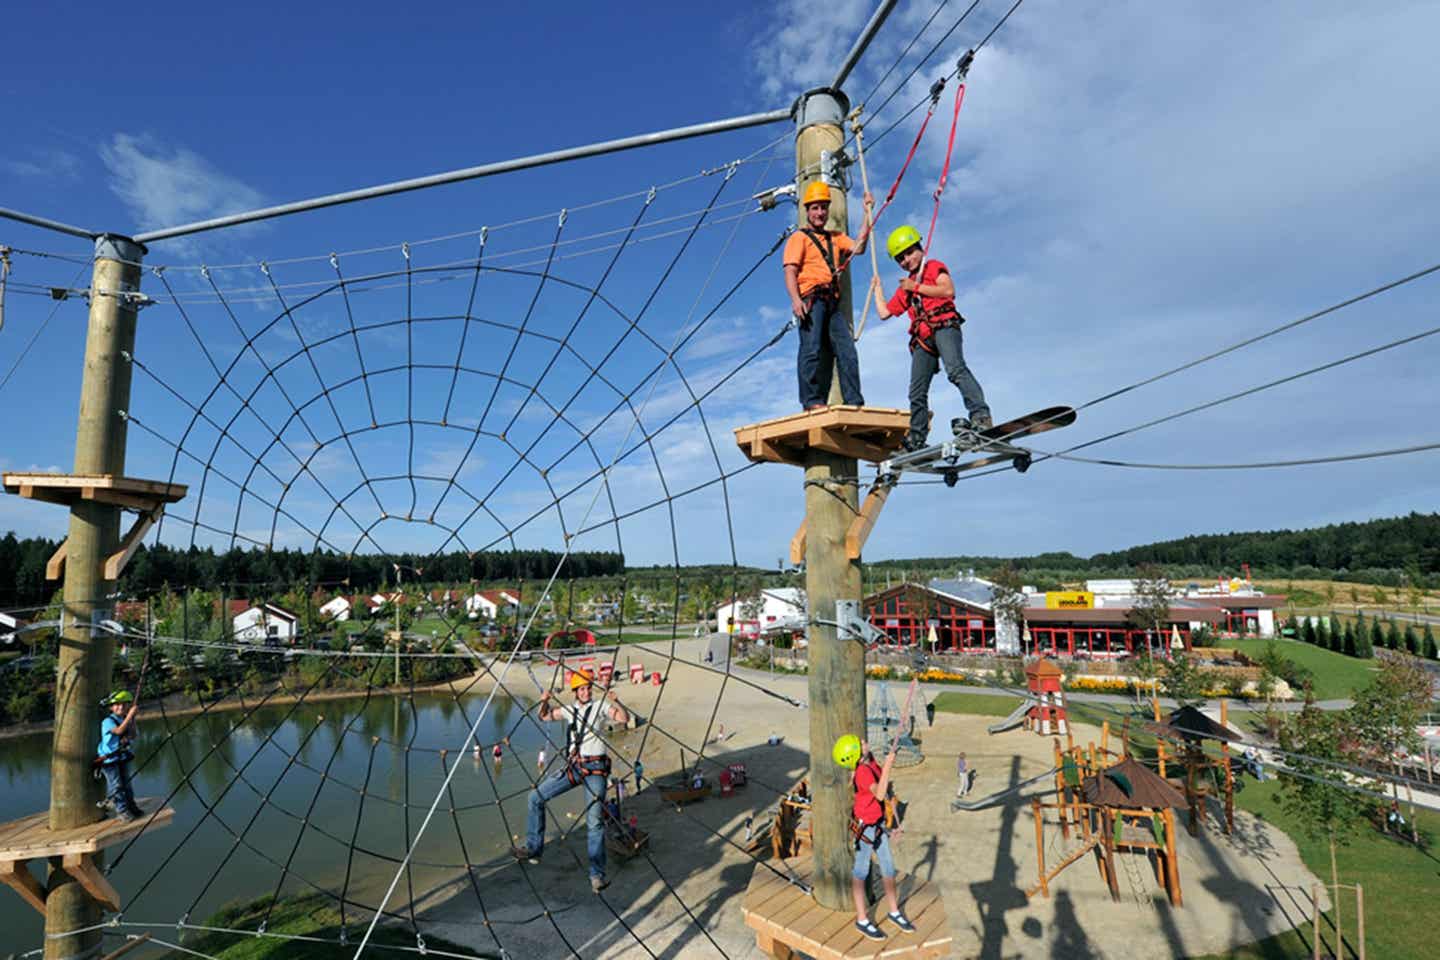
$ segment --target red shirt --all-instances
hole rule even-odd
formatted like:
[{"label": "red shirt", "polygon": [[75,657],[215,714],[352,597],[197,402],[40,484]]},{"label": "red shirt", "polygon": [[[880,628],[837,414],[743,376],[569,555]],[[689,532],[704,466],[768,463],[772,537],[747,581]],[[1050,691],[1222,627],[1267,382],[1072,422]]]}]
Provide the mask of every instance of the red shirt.
[{"label": "red shirt", "polygon": [[[912,294],[898,287],[895,293],[886,304],[887,313],[892,317],[908,312],[914,317],[912,307]],[[948,274],[948,270],[943,262],[933,259],[923,263],[917,284],[927,286],[934,286],[941,274]],[[942,315],[956,312],[953,298],[945,298],[920,296],[920,304],[928,313]]]},{"label": "red shirt", "polygon": [[859,765],[854,776],[854,784],[856,792],[853,808],[854,815],[859,822],[867,826],[879,822],[883,817],[883,807],[879,799],[875,797],[871,787],[878,784],[882,773],[880,765],[872,759]]}]

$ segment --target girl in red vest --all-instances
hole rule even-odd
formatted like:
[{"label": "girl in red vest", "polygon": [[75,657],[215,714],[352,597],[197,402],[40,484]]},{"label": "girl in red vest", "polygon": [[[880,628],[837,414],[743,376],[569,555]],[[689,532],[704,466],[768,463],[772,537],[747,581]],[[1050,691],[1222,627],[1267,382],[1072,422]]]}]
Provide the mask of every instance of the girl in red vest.
[{"label": "girl in red vest", "polygon": [[[931,417],[927,400],[930,384],[943,360],[948,378],[960,391],[969,415],[969,426],[978,431],[994,425],[982,389],[964,361],[961,327],[964,321],[954,303],[955,287],[944,262],[934,259],[925,262],[921,236],[913,226],[905,225],[892,232],[887,241],[887,251],[907,273],[889,301],[884,301],[877,283],[874,300],[881,320],[908,312],[911,318],[910,331],[911,371],[909,394],[911,409],[910,429],[904,444],[907,451],[925,447]],[[956,419],[951,428],[967,426]]]},{"label": "girl in red vest", "polygon": [[916,929],[899,904],[895,877],[896,871],[884,821],[884,804],[899,738],[895,736],[883,764],[876,762],[868,746],[853,735],[846,735],[837,740],[832,752],[833,759],[844,768],[854,770],[852,782],[855,792],[851,828],[855,838],[856,855],[852,872],[852,890],[856,914],[856,928],[870,940],[884,940],[885,936],[874,922],[869,919],[865,891],[872,856],[878,864],[890,910],[887,919],[903,932],[913,933]]}]

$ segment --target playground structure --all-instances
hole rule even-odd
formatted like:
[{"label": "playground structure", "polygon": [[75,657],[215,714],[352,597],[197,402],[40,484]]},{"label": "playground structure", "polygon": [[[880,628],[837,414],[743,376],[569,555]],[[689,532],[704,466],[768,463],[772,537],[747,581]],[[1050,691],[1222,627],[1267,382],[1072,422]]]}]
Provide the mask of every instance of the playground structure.
[{"label": "playground structure", "polygon": [[1069,729],[1063,686],[1063,671],[1050,659],[1040,659],[1026,665],[1025,672],[1028,696],[1010,715],[986,729],[993,735],[1012,729],[1023,722],[1026,729],[1041,735],[1068,735]]},{"label": "playground structure", "polygon": [[[1223,808],[1222,828],[1227,836],[1233,832],[1235,781],[1230,744],[1243,738],[1229,728],[1227,702],[1220,700],[1220,723],[1216,722],[1193,706],[1183,706],[1170,713],[1165,722],[1161,722],[1158,699],[1151,699],[1155,721],[1145,727],[1157,736],[1160,775],[1165,778],[1169,772],[1165,747],[1167,741],[1179,750],[1174,762],[1183,765],[1183,778],[1168,777],[1169,782],[1183,790],[1188,813],[1187,829],[1193,837],[1205,824],[1209,799],[1215,797]],[[1219,744],[1219,756],[1207,753],[1203,747],[1208,740]]]},{"label": "playground structure", "polygon": [[[1176,842],[1174,808],[1188,801],[1178,788],[1129,754],[1128,731],[1123,735],[1120,755],[1110,751],[1108,723],[1099,746],[1092,742],[1082,749],[1070,740],[1064,748],[1055,738],[1054,799],[1049,801],[1036,797],[1031,800],[1035,829],[1038,869],[1038,881],[1025,891],[1028,898],[1040,893],[1049,898],[1051,884],[1063,871],[1093,851],[1099,872],[1114,900],[1121,900],[1119,874],[1123,869],[1137,897],[1144,879],[1126,854],[1141,853],[1152,866],[1156,881],[1173,907],[1183,906]],[[1052,865],[1047,864],[1045,836],[1047,810],[1055,811],[1062,839],[1068,845],[1073,835],[1080,841]]]}]

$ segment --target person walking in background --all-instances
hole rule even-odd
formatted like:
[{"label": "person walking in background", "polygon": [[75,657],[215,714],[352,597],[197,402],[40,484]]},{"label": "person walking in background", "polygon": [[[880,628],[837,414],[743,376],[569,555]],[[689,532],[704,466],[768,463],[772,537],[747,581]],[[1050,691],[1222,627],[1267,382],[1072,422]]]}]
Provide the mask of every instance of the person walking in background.
[{"label": "person walking in background", "polygon": [[957,798],[963,798],[967,795],[970,783],[970,770],[965,752],[960,752],[957,762],[958,785]]}]

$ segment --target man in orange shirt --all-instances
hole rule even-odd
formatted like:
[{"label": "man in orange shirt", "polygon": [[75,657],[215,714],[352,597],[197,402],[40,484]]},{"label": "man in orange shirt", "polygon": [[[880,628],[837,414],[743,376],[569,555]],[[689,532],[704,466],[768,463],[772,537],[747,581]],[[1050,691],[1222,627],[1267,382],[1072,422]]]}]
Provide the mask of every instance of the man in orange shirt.
[{"label": "man in orange shirt", "polygon": [[[836,317],[840,296],[840,276],[852,258],[863,253],[868,237],[857,244],[845,234],[825,229],[830,207],[830,188],[817,180],[807,186],[801,200],[808,225],[790,236],[785,246],[782,261],[793,314],[799,327],[798,376],[800,401],[804,410],[823,408],[827,405],[833,365],[838,367],[843,403],[851,405],[863,405],[857,354],[850,325]],[[867,192],[864,197],[867,221],[873,208],[873,197]]]}]

